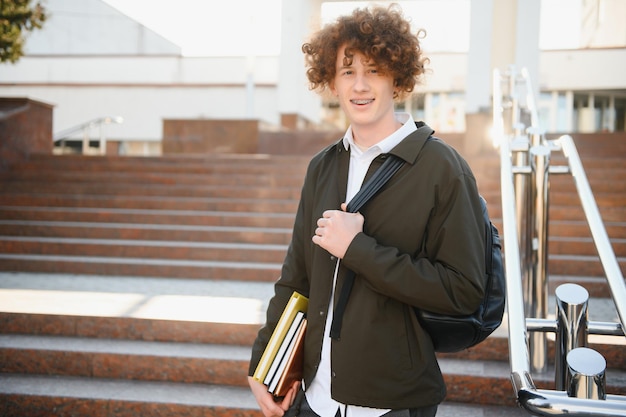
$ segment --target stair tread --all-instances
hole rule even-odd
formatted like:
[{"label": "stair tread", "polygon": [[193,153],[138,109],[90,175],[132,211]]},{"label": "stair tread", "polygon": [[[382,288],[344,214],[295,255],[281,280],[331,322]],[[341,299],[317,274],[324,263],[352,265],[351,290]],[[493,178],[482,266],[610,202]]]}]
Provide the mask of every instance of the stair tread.
[{"label": "stair tread", "polygon": [[211,406],[218,405],[231,408],[258,409],[258,407],[249,389],[241,387],[201,384],[186,384],[163,382],[124,380],[117,380],[63,376],[53,376],[14,374],[0,374],[0,393],[7,394],[25,394],[30,395],[87,398],[109,400],[136,401],[155,403],[170,403]]},{"label": "stair tread", "polygon": [[13,241],[43,243],[59,243],[72,244],[129,246],[146,246],[169,247],[169,248],[180,247],[212,249],[230,249],[253,250],[261,250],[286,252],[287,245],[269,244],[265,243],[257,244],[252,243],[214,242],[198,242],[182,241],[162,240],[126,239],[87,238],[81,237],[52,237],[30,236],[12,236],[0,235],[0,241]]},{"label": "stair tread", "polygon": [[166,357],[216,359],[246,361],[250,360],[251,347],[221,344],[188,343],[134,340],[106,339],[82,337],[35,335],[0,334],[0,349],[46,350],[68,352],[100,353],[130,355],[140,355]]},{"label": "stair tread", "polygon": [[41,260],[66,261],[90,263],[132,264],[141,265],[187,266],[210,267],[218,267],[248,269],[275,269],[280,270],[280,263],[248,262],[235,262],[204,260],[186,260],[168,259],[146,258],[120,257],[88,256],[56,255],[7,254],[0,254],[0,259],[17,259],[34,261]]},{"label": "stair tread", "polygon": [[[0,349],[15,349],[61,351],[67,353],[77,352],[99,354],[138,355],[177,358],[217,359],[248,362],[251,351],[251,346],[240,346],[213,344],[187,343],[129,340],[104,339],[80,337],[0,334]],[[439,364],[444,374],[470,375],[478,377],[508,378],[510,371],[509,364],[501,361],[487,360],[468,360],[449,358],[439,358]],[[611,376],[626,375],[626,372],[616,370]]]},{"label": "stair tread", "polygon": [[[220,407],[256,411],[258,407],[249,389],[245,387],[241,387],[144,381],[110,380],[89,378],[30,375],[0,374],[0,395],[12,394],[16,395],[75,398],[98,399],[109,401],[130,401],[137,403],[177,404],[210,407]],[[437,417],[460,417],[464,416],[481,417],[521,417],[529,415],[517,406],[478,405],[445,401],[438,408]],[[238,415],[262,415],[258,412]]]}]

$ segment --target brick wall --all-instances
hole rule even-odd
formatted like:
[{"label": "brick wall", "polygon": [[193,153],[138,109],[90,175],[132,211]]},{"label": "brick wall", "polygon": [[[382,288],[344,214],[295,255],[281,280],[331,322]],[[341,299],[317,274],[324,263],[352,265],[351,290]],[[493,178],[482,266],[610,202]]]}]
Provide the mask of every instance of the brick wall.
[{"label": "brick wall", "polygon": [[259,130],[259,122],[255,120],[211,120],[165,119],[163,123],[162,151],[164,155],[169,154],[195,154],[218,153],[257,153]]},{"label": "brick wall", "polygon": [[25,98],[0,98],[0,170],[5,169],[15,163],[27,158],[31,153],[52,153],[52,119],[53,109],[51,105]]}]

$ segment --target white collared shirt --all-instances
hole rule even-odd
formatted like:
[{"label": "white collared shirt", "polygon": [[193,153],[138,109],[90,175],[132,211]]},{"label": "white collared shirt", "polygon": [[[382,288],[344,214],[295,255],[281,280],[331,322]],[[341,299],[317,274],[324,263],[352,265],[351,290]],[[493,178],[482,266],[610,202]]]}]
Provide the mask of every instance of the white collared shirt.
[{"label": "white collared shirt", "polygon": [[[317,414],[324,417],[329,416],[335,416],[337,409],[341,409],[341,416],[345,417],[349,408],[349,417],[378,417],[389,411],[388,409],[380,409],[342,404],[332,399],[330,387],[331,383],[330,344],[330,327],[333,316],[332,301],[328,311],[322,347],[321,359],[317,373],[311,384],[306,390],[306,398],[312,410]],[[343,139],[343,144],[346,150],[350,149],[350,162],[346,198],[348,202],[359,191],[370,164],[380,154],[387,153],[411,133],[417,129],[411,115],[407,113],[396,113],[396,120],[403,124],[400,128],[364,152],[355,145],[351,127],[347,129]],[[339,265],[339,260],[335,268],[332,298],[334,298],[334,291]]]}]

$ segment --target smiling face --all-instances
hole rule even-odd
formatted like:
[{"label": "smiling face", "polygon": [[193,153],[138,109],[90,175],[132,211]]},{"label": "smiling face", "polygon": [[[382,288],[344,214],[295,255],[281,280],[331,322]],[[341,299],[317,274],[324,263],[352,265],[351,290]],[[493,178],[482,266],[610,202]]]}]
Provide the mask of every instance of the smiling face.
[{"label": "smiling face", "polygon": [[335,76],[330,87],[332,92],[338,99],[340,105],[352,127],[353,133],[359,145],[370,147],[396,130],[398,126],[394,114],[394,99],[395,91],[393,78],[379,71],[375,62],[370,61],[361,53],[355,52],[351,59],[346,59],[345,52],[345,45],[338,50]]}]

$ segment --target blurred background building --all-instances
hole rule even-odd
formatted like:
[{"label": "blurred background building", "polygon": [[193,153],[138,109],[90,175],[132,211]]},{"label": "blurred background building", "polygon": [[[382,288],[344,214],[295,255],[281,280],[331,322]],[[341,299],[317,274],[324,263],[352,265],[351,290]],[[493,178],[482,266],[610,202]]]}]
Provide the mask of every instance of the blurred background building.
[{"label": "blurred background building", "polygon": [[[101,0],[48,0],[44,2],[49,15],[43,29],[32,33],[27,40],[24,56],[15,64],[0,64],[0,97],[24,97],[52,105],[54,136],[82,136],[80,126],[103,117],[112,117],[112,124],[105,126],[107,140],[117,142],[119,154],[158,155],[161,151],[164,120],[257,120],[267,130],[312,129],[342,129],[346,126],[335,103],[308,90],[300,46],[314,29],[337,15],[374,2],[303,0],[238,0],[231,2],[204,1],[156,2]],[[470,123],[489,118],[493,69],[527,68],[535,85],[540,119],[547,132],[560,133],[625,131],[626,119],[626,0],[415,0],[398,2],[416,27],[428,31],[422,45],[431,62],[425,82],[400,107],[432,126],[439,133],[465,133]],[[187,51],[174,34],[183,34],[205,48]],[[165,25],[158,26],[156,15],[166,13]]]}]

